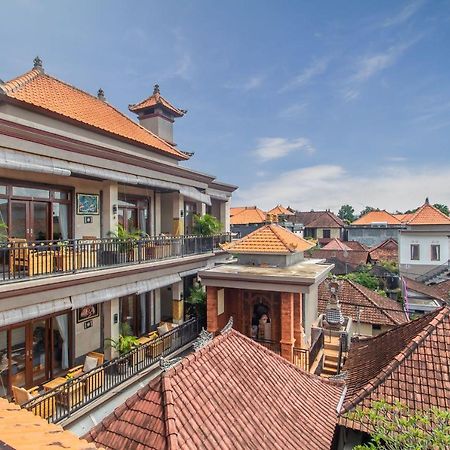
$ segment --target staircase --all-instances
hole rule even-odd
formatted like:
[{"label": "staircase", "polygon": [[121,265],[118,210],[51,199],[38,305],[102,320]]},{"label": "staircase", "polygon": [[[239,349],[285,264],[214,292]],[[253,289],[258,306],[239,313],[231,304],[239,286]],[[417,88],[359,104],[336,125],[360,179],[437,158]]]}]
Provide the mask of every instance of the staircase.
[{"label": "staircase", "polygon": [[329,335],[324,337],[324,363],[322,371],[320,376],[327,378],[336,375],[338,372],[339,357],[340,349],[340,340],[338,336],[331,336]]},{"label": "staircase", "polygon": [[449,277],[450,273],[450,260],[445,263],[439,266],[434,268],[422,275],[416,278],[416,282],[417,281],[427,284],[431,284],[435,283],[440,279]]}]

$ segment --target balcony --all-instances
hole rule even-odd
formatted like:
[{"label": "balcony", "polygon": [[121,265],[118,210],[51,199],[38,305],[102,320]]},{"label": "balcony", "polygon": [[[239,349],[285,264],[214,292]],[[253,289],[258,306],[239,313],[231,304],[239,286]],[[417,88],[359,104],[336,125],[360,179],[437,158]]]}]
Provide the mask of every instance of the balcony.
[{"label": "balcony", "polygon": [[107,394],[116,389],[122,390],[132,381],[148,371],[161,365],[161,357],[169,359],[171,354],[177,351],[185,351],[187,346],[197,338],[199,331],[199,322],[195,319],[191,319],[161,336],[137,347],[129,352],[102,364],[93,369],[73,378],[69,375],[57,378],[42,386],[43,392],[37,395],[21,406],[52,423],[58,423],[70,419],[75,413],[79,415],[91,407],[96,407],[95,402],[107,401]]},{"label": "balcony", "polygon": [[183,236],[169,237],[163,236],[124,240],[115,238],[89,239],[76,239],[60,241],[37,241],[33,242],[12,238],[9,242],[0,244],[0,284],[21,280],[25,280],[79,272],[98,270],[120,266],[139,264],[208,253],[220,250],[220,245],[230,241],[230,233],[211,236]]}]

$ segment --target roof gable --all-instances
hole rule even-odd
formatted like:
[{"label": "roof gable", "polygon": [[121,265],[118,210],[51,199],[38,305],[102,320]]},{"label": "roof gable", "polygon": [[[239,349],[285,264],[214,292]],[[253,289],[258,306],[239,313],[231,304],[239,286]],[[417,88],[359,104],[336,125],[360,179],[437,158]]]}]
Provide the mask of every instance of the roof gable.
[{"label": "roof gable", "polygon": [[433,206],[427,203],[425,203],[408,219],[407,224],[410,225],[450,225],[450,218]]},{"label": "roof gable", "polygon": [[277,206],[268,211],[268,214],[285,215],[293,215],[295,214],[288,209],[281,205],[277,205]]},{"label": "roof gable", "polygon": [[241,253],[258,254],[264,253],[275,254],[286,254],[308,250],[315,245],[277,224],[267,224],[257,229],[239,240],[225,244],[221,247],[228,252],[237,254]]},{"label": "roof gable", "polygon": [[177,117],[181,117],[185,115],[187,111],[180,109],[176,107],[163,97],[160,95],[159,85],[156,85],[155,84],[153,94],[137,104],[129,105],[129,110],[136,113],[155,106],[160,105],[168,110],[173,116]]},{"label": "roof gable", "polygon": [[258,224],[266,222],[266,213],[260,209],[255,206],[251,206],[249,207],[241,207],[233,208],[233,212],[230,212],[231,217],[230,221],[232,225],[237,225]]},{"label": "roof gable", "polygon": [[106,102],[62,81],[44,73],[41,69],[34,69],[6,83],[0,87],[8,98],[25,105],[31,106],[45,112],[57,115],[60,119],[69,121],[112,135],[116,138],[121,139],[137,145],[147,147],[179,160],[189,159],[187,155],[169,144],[165,141],[138,124]]},{"label": "roof gable", "polygon": [[398,261],[398,244],[396,240],[390,238],[373,247],[369,250],[371,259],[375,261]]},{"label": "roof gable", "polygon": [[353,249],[345,244],[345,243],[336,238],[334,238],[324,246],[323,245],[322,249],[327,250],[332,250],[353,251]]},{"label": "roof gable", "polygon": [[[186,357],[182,362],[159,377],[161,381],[152,383],[137,394],[134,400],[126,403],[88,433],[87,438],[103,445],[107,440],[110,430],[115,429],[121,437],[114,440],[114,445],[107,447],[116,450],[127,448],[143,448],[197,449],[216,448],[228,449],[241,448],[307,448],[312,450],[330,448],[333,437],[337,416],[336,409],[343,387],[341,383],[326,380],[302,371],[284,359],[236,331],[232,330],[216,338],[202,349]],[[165,436],[165,447],[157,447],[155,442],[162,442],[160,436]],[[151,437],[158,441],[150,441]]]}]

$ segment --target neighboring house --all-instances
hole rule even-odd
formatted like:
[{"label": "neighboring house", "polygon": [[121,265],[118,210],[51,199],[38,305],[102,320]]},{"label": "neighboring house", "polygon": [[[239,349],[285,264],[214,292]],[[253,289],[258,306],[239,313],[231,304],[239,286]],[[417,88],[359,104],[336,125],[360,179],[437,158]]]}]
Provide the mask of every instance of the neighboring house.
[{"label": "neighboring house", "polygon": [[375,263],[382,261],[387,261],[394,262],[398,263],[398,242],[392,238],[389,238],[381,243],[369,249],[369,253],[371,261]]},{"label": "neighboring house", "polygon": [[325,380],[305,372],[237,331],[231,329],[212,339],[196,352],[182,359],[153,380],[87,433],[84,437],[98,446],[109,450],[138,449],[170,450],[195,449],[297,449],[320,450],[332,448],[335,437],[337,414],[336,409],[344,387],[342,382]]},{"label": "neighboring house", "polygon": [[[366,336],[374,336],[390,329],[397,325],[407,322],[408,318],[402,306],[399,302],[385,297],[359,284],[349,280],[338,280],[339,287],[337,295],[340,303],[343,315],[352,319],[352,326],[350,330],[351,334]],[[319,289],[319,313],[324,314],[331,295],[329,285],[331,280],[327,279],[320,284]]]},{"label": "neighboring house", "polygon": [[369,252],[366,250],[338,250],[316,249],[308,250],[305,255],[307,258],[320,259],[325,259],[327,263],[334,265],[332,272],[335,275],[344,275],[354,271],[370,262]]},{"label": "neighboring house", "polygon": [[378,336],[353,342],[344,369],[343,377],[346,384],[346,391],[341,403],[339,423],[341,427],[339,449],[350,448],[360,443],[365,433],[370,433],[373,429],[368,419],[350,420],[346,414],[358,408],[369,409],[374,401],[383,400],[392,406],[398,401],[416,413],[433,408],[450,410],[450,398],[448,391],[450,364],[450,307],[443,307],[412,321],[398,326],[389,331]]},{"label": "neighboring house", "polygon": [[299,352],[308,352],[311,345],[311,327],[318,314],[318,304],[317,291],[319,283],[326,278],[332,267],[322,261],[304,260],[304,254],[312,244],[293,233],[276,224],[269,224],[238,240],[222,246],[225,250],[237,258],[236,262],[201,271],[199,275],[207,290],[207,327],[210,332],[216,332],[225,325],[231,316],[234,318],[234,325],[237,330],[250,337],[263,341],[291,363]]},{"label": "neighboring house", "polygon": [[[429,285],[403,276],[402,279],[403,297],[409,313],[415,315],[420,315],[434,310],[445,304],[449,301],[449,297],[448,293],[442,292],[442,289],[437,288],[437,285]],[[446,282],[448,288],[450,283],[450,282]]]},{"label": "neighboring house", "polygon": [[307,212],[295,211],[295,216],[291,219],[293,222],[303,224],[304,228],[304,237],[316,239],[321,243],[326,243],[331,239],[335,238],[342,239],[345,225],[343,221],[333,213],[327,210],[325,211],[309,211]]},{"label": "neighboring house", "polygon": [[[138,115],[139,123],[129,118],[110,104],[100,89],[96,97],[45,73],[40,58],[35,58],[33,69],[6,83],[0,82],[0,218],[7,227],[8,243],[0,244],[0,396],[11,396],[12,386],[26,388],[46,383],[66,374],[69,368],[84,362],[91,351],[101,354],[95,365],[118,354],[104,343],[106,338],[118,339],[121,324],[129,328],[134,335],[143,336],[156,329],[161,321],[184,328],[184,302],[198,270],[223,260],[224,254],[218,245],[228,240],[230,199],[235,187],[183,166],[191,156],[173,145],[173,122],[185,114],[162,97],[156,85],[152,96],[129,108]],[[191,237],[195,214],[204,214],[209,207],[223,224],[223,234],[214,238]],[[121,228],[130,234],[138,230],[141,238],[127,239]]]},{"label": "neighboring house", "polygon": [[350,247],[352,250],[356,250],[367,251],[368,249],[368,247],[360,242],[348,240],[349,241],[344,241],[346,246]]},{"label": "neighboring house", "polygon": [[230,210],[230,217],[231,231],[233,235],[239,238],[243,237],[267,223],[267,213],[255,206],[248,206],[246,207],[232,207]]},{"label": "neighboring house", "polygon": [[351,251],[353,250],[349,245],[348,247],[347,242],[343,243],[340,239],[334,238],[333,238],[320,249],[325,250],[330,250],[347,251]]},{"label": "neighboring house", "polygon": [[415,213],[408,217],[405,227],[400,231],[399,238],[399,266],[400,274],[413,279],[426,282],[431,281],[436,277],[449,271],[449,252],[450,218],[433,206],[427,201]]},{"label": "neighboring house", "polygon": [[349,241],[352,240],[360,242],[369,247],[374,247],[389,239],[398,240],[399,232],[404,226],[401,220],[388,212],[383,210],[379,211],[372,211],[359,218],[347,226],[347,237]]}]

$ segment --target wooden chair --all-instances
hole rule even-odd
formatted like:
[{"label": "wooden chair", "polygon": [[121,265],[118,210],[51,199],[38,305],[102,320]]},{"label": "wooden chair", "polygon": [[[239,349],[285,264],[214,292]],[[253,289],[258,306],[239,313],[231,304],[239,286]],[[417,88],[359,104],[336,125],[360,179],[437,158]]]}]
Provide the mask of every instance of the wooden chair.
[{"label": "wooden chair", "polygon": [[90,352],[85,356],[97,359],[97,369],[89,371],[87,376],[84,370],[86,362],[83,364],[70,369],[67,374],[68,376],[73,378],[78,377],[85,376],[85,392],[87,396],[92,392],[98,389],[103,385],[104,379],[104,370],[102,366],[104,362],[104,354],[96,352]]},{"label": "wooden chair", "polygon": [[54,256],[55,252],[50,250],[37,250],[38,247],[29,246],[26,239],[16,238],[9,238],[8,240],[11,245],[9,250],[10,254],[10,270],[12,274],[21,273],[29,275],[27,276],[39,275],[53,272],[54,268]]},{"label": "wooden chair", "polygon": [[[30,410],[35,414],[46,419],[51,416],[52,416],[55,410],[56,400],[55,396],[51,395],[45,395],[40,398],[39,404],[32,406]],[[22,387],[12,386],[13,397],[16,404],[20,406],[30,401],[39,396],[38,387],[34,387],[28,390]]]}]

